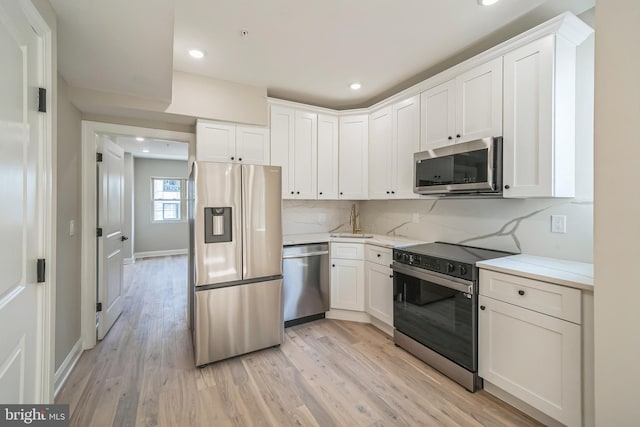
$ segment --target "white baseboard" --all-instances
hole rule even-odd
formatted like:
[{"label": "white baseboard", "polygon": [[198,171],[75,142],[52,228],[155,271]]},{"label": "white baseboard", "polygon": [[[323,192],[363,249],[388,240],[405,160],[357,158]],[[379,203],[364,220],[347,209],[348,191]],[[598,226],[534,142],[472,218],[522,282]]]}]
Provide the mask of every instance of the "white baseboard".
[{"label": "white baseboard", "polygon": [[54,397],[57,396],[80,357],[83,351],[82,339],[79,339],[75,344],[58,369],[55,373],[54,380],[54,386],[55,388]]},{"label": "white baseboard", "polygon": [[134,255],[134,259],[142,258],[155,257],[169,256],[178,255],[188,255],[188,249],[176,249],[174,250],[164,250],[156,251],[136,252]]},{"label": "white baseboard", "polygon": [[393,335],[394,327],[380,320],[373,316],[370,316],[371,322],[372,325],[383,332],[391,337],[393,337]]},{"label": "white baseboard", "polygon": [[123,260],[123,264],[126,265],[134,264],[135,262],[135,257],[131,257],[133,258],[124,258]]},{"label": "white baseboard", "polygon": [[330,309],[325,315],[326,318],[340,320],[353,321],[363,323],[371,323],[371,319],[368,313],[357,311],[346,310],[338,309]]}]

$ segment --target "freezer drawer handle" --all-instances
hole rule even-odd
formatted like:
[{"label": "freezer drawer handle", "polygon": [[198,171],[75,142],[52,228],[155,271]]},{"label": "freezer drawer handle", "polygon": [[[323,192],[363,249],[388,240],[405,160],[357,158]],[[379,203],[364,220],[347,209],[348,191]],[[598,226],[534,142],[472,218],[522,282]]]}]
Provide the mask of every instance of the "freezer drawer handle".
[{"label": "freezer drawer handle", "polygon": [[312,252],[300,254],[290,255],[284,255],[283,258],[284,259],[307,258],[306,257],[318,256],[325,255],[329,253],[329,251],[318,251],[316,252]]}]

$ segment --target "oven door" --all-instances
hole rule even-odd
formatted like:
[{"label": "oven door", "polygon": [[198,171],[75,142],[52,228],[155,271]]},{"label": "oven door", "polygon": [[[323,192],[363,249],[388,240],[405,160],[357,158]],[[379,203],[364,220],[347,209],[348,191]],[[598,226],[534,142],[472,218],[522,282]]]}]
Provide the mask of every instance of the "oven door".
[{"label": "oven door", "polygon": [[477,372],[477,296],[474,290],[473,282],[452,278],[415,267],[394,262],[392,266],[394,287],[394,328],[441,355],[473,372]]}]

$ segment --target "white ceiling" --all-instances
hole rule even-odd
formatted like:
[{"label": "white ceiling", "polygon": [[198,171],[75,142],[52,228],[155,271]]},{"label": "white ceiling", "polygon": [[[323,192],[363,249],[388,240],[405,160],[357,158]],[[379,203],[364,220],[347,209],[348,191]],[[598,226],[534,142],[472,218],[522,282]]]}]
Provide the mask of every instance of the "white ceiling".
[{"label": "white ceiling", "polygon": [[136,136],[124,135],[115,135],[115,142],[127,152],[131,153],[134,157],[158,159],[183,160],[188,160],[188,143],[180,142],[151,138],[145,138],[144,141],[136,141]]},{"label": "white ceiling", "polygon": [[[480,7],[475,0],[322,0],[312,1],[290,0],[102,0],[50,0],[58,16],[59,48],[59,70],[69,85],[79,87],[162,100],[171,98],[171,69],[267,88],[269,96],[340,109],[368,105],[429,76],[449,61],[482,48],[486,48],[566,10],[578,14],[594,6],[596,0],[503,0],[492,6]],[[195,46],[207,52],[205,58],[199,62],[187,56],[187,50]],[[356,93],[347,86],[355,81],[362,83],[362,89]],[[243,29],[249,31],[246,37],[240,36]]]}]

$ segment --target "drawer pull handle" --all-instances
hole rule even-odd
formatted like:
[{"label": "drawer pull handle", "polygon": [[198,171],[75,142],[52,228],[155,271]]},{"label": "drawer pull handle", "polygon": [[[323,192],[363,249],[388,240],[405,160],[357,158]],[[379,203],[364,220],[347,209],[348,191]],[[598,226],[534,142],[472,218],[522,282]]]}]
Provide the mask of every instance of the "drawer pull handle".
[{"label": "drawer pull handle", "polygon": [[483,305],[481,305],[480,308],[481,310],[485,310],[487,308]]},{"label": "drawer pull handle", "polygon": [[525,295],[525,291],[524,290],[520,290],[519,289],[518,294],[522,296]]}]

